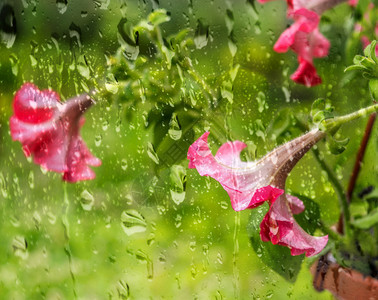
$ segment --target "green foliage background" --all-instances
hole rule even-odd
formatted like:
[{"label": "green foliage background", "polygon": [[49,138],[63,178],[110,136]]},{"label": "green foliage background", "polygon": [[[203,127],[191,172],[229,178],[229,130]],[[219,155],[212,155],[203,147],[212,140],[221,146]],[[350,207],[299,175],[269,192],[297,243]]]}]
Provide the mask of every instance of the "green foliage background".
[{"label": "green foliage background", "polygon": [[[205,47],[190,52],[194,67],[210,85],[218,87],[231,67],[240,65],[233,87],[233,103],[226,102],[216,111],[202,112],[201,121],[193,127],[195,139],[208,128],[215,135],[212,140],[213,152],[229,138],[241,140],[254,145],[248,156],[260,157],[279,143],[300,133],[289,131],[283,140],[272,140],[271,122],[282,109],[288,108],[297,115],[308,116],[312,101],[320,97],[329,98],[340,115],[367,105],[371,102],[365,79],[342,72],[352,56],[360,50],[358,45],[347,52],[345,45],[350,34],[351,10],[346,4],[326,13],[319,28],[332,43],[328,58],[315,60],[324,84],[310,89],[295,84],[288,78],[298,65],[294,53],[276,54],[271,48],[287,24],[284,1],[253,7],[245,1],[199,1],[191,0],[169,1],[69,1],[64,14],[58,13],[66,1],[21,0],[13,3],[17,25],[16,41],[10,49],[0,44],[0,292],[2,299],[70,299],[76,296],[80,299],[173,299],[235,299],[331,299],[327,292],[318,295],[313,289],[307,263],[303,265],[295,284],[286,282],[262,263],[250,244],[246,228],[250,211],[235,213],[232,209],[227,194],[217,182],[199,176],[195,170],[187,170],[186,149],[175,163],[186,168],[186,199],[178,204],[171,198],[171,190],[175,190],[175,179],[169,166],[157,164],[150,158],[152,144],[160,156],[166,152],[156,147],[159,139],[170,140],[164,130],[159,133],[154,126],[146,126],[152,107],[139,98],[121,100],[108,94],[86,113],[86,123],[82,130],[82,136],[94,154],[102,160],[103,166],[95,168],[96,180],[67,185],[69,208],[64,202],[64,185],[59,174],[44,171],[24,157],[19,143],[11,141],[8,120],[12,113],[12,97],[23,82],[32,81],[41,89],[52,88],[65,100],[105,80],[107,59],[118,50],[117,26],[122,17],[135,24],[148,15],[154,7],[164,8],[170,13],[171,21],[161,26],[164,37],[188,27],[194,34],[199,19],[209,27],[209,38]],[[339,211],[336,197],[329,182],[309,153],[296,167],[288,179],[287,187],[290,191],[307,196],[320,205],[322,217],[329,226],[337,221]],[[329,154],[323,144],[318,145],[345,185],[352,168],[355,154],[366,120],[359,120],[342,128],[340,136],[352,138],[346,151],[337,157]],[[146,220],[145,231],[127,235],[122,226],[122,213],[136,211]],[[364,167],[356,191],[377,182],[377,165],[368,162]],[[232,9],[235,23],[233,37],[237,50],[234,58],[229,54],[226,9]],[[367,162],[376,161],[377,129],[365,157]],[[160,106],[155,106],[156,114],[150,114],[150,123],[166,124]],[[140,55],[150,59],[151,46],[147,40],[141,40]],[[65,237],[62,220],[68,208],[69,238]],[[153,96],[168,104],[177,101],[162,93]],[[93,205],[86,206],[83,190],[93,196]],[[184,131],[187,115],[178,118]],[[199,104],[204,100],[197,88]]]}]

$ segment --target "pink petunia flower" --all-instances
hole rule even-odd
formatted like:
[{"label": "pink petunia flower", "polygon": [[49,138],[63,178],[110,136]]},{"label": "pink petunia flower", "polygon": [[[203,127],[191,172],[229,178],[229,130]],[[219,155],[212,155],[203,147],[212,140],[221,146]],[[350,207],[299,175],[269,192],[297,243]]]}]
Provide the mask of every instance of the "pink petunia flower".
[{"label": "pink petunia flower", "polygon": [[329,236],[315,237],[308,234],[296,223],[293,215],[302,212],[304,208],[303,203],[297,198],[284,193],[286,177],[301,157],[317,142],[324,137],[324,133],[316,129],[277,148],[256,162],[243,162],[240,158],[240,152],[247,146],[239,141],[224,143],[214,157],[211,152],[207,140],[209,132],[204,133],[199,139],[190,146],[188,152],[189,168],[196,168],[201,176],[210,176],[219,182],[229,195],[233,209],[237,211],[256,207],[267,201],[271,207],[260,225],[260,235],[262,240],[289,247],[292,255],[298,255],[304,253],[309,257],[318,253],[325,247]]},{"label": "pink petunia flower", "polygon": [[[314,86],[321,83],[321,79],[317,73],[313,62],[313,58],[327,57],[330,46],[329,41],[319,32],[318,27],[320,18],[319,15],[325,10],[335,5],[341,1],[328,2],[323,0],[287,0],[288,10],[287,14],[289,18],[293,19],[294,23],[282,33],[274,46],[274,50],[280,53],[285,52],[291,49],[298,55],[299,67],[291,77],[292,80],[298,83],[303,84],[309,87]],[[271,0],[259,0],[260,4]]]},{"label": "pink petunia flower", "polygon": [[34,162],[41,165],[44,169],[63,173],[63,180],[70,182],[74,182],[82,180],[87,180],[95,178],[95,174],[87,165],[99,166],[102,162],[92,155],[79,134],[80,128],[84,123],[83,113],[93,104],[93,100],[86,94],[72,98],[64,103],[60,102],[60,98],[58,94],[51,90],[46,90],[40,91],[36,86],[31,83],[26,83],[16,92],[13,104],[14,114],[10,119],[10,128],[12,139],[21,142],[24,153],[27,156],[33,155]]}]

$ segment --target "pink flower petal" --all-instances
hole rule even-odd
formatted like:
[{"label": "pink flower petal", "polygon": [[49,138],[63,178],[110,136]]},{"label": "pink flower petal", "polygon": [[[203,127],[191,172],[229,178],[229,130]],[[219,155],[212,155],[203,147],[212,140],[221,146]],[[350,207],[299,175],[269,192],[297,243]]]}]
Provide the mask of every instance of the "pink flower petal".
[{"label": "pink flower petal", "polygon": [[14,109],[14,114],[10,119],[10,129],[12,138],[21,142],[25,155],[28,156],[33,155],[34,162],[49,170],[64,173],[63,179],[72,182],[82,180],[93,179],[95,174],[87,165],[99,166],[102,162],[92,155],[79,135],[79,131],[84,121],[81,116],[88,107],[92,104],[92,100],[87,96],[81,96],[73,98],[65,103],[60,103],[58,94],[50,90],[40,91],[37,87],[30,83],[26,83],[19,90],[15,96],[13,105]]},{"label": "pink flower petal", "polygon": [[320,77],[319,77],[315,68],[313,64],[305,60],[300,58],[299,60],[300,62],[298,69],[292,74],[290,78],[294,81],[298,83],[306,85],[307,87],[311,87],[320,84],[322,81]]},{"label": "pink flower petal", "polygon": [[316,237],[310,235],[301,228],[295,220],[289,206],[285,195],[283,194],[272,204],[268,212],[260,225],[260,236],[263,241],[270,241],[274,244],[285,246],[290,248],[292,256],[304,253],[307,257],[319,254],[328,242],[328,236]]},{"label": "pink flower petal", "polygon": [[288,194],[286,194],[286,196],[290,209],[291,210],[293,214],[299,214],[303,212],[305,208],[305,207],[302,201],[296,197]]},{"label": "pink flower petal", "polygon": [[274,244],[278,244],[290,247],[292,255],[297,255],[305,252],[309,256],[319,252],[326,244],[326,237],[320,238],[312,237],[300,228],[293,218],[293,214],[301,213],[304,209],[304,203],[297,198],[289,195],[285,196],[283,188],[288,174],[303,155],[318,141],[324,137],[324,132],[315,129],[275,149],[256,162],[242,162],[239,155],[246,145],[239,141],[225,143],[219,149],[216,155],[212,156],[207,140],[210,132],[206,132],[190,146],[188,151],[189,167],[196,168],[201,176],[210,176],[219,182],[229,195],[233,209],[237,211],[256,207],[268,200],[270,208],[261,225],[261,237],[263,241],[270,241]]},{"label": "pink flower petal", "polygon": [[[240,152],[247,145],[238,141],[227,143],[220,147],[215,157],[212,155],[207,142],[209,132],[206,132],[195,142],[190,146],[188,152],[189,168],[196,168],[201,176],[209,176],[220,182],[223,187],[228,193],[230,197],[232,206],[234,210],[238,211],[261,204],[262,203],[259,197],[254,197],[255,192],[259,188],[267,185],[271,175],[269,172],[264,172],[261,167],[257,166],[253,163],[242,162],[240,159]],[[251,169],[256,170],[256,172],[245,172]],[[235,172],[236,167],[241,172]]]}]

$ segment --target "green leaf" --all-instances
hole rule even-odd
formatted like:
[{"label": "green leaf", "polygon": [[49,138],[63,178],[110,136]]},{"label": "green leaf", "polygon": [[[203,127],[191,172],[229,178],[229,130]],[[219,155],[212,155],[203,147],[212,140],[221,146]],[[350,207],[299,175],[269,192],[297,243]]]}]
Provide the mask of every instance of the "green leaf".
[{"label": "green leaf", "polygon": [[148,16],[148,18],[149,22],[153,25],[156,26],[166,22],[170,21],[170,16],[167,15],[167,11],[164,9],[158,9],[154,11]]},{"label": "green leaf", "polygon": [[370,79],[369,82],[369,88],[371,95],[373,99],[374,100],[378,100],[378,79]]},{"label": "green leaf", "polygon": [[354,70],[363,71],[367,71],[368,69],[361,65],[352,65],[348,67],[343,71],[345,72]]},{"label": "green leaf", "polygon": [[289,108],[285,108],[281,110],[273,120],[269,127],[268,134],[273,138],[271,139],[275,140],[279,138],[285,134],[293,125],[292,118],[292,112]]},{"label": "green leaf", "polygon": [[375,209],[365,216],[355,220],[352,222],[353,226],[354,226],[361,229],[368,229],[378,223],[378,208]]},{"label": "green leaf", "polygon": [[[154,125],[154,137],[153,144],[160,161],[158,169],[177,164],[186,158],[189,146],[194,142],[194,129],[193,127],[200,119],[190,114],[190,110],[183,108],[168,106],[159,110],[154,110],[150,112],[148,117],[149,125],[153,123]],[[181,131],[180,135],[174,134],[171,131],[176,128],[176,129]]]},{"label": "green leaf", "polygon": [[331,112],[327,111],[319,111],[319,112],[315,114],[313,118],[313,122],[316,124],[318,124],[324,120],[326,119],[333,118],[333,114]]},{"label": "green leaf", "polygon": [[267,206],[264,205],[252,210],[247,229],[252,246],[257,255],[263,263],[284,278],[290,282],[295,282],[295,281],[300,270],[304,255],[296,256],[291,256],[290,250],[286,247],[275,245],[269,242],[262,242],[260,236],[260,224],[267,211]]},{"label": "green leaf", "polygon": [[295,219],[297,222],[307,233],[312,234],[316,231],[315,230],[319,228],[320,214],[320,208],[318,204],[319,203],[317,203],[311,199],[303,195],[295,193],[289,193],[294,196],[295,196],[301,200],[304,203],[305,209],[301,214],[295,215]]},{"label": "green leaf", "polygon": [[312,105],[310,114],[313,119],[315,115],[320,112],[324,110],[325,110],[325,100],[322,98],[318,98],[320,99],[315,100]]},{"label": "green leaf", "polygon": [[328,136],[330,137],[327,140],[327,144],[328,148],[332,154],[338,155],[345,151],[346,147],[345,147],[349,142],[350,138],[346,138],[342,140],[337,140],[332,137],[333,136]]}]

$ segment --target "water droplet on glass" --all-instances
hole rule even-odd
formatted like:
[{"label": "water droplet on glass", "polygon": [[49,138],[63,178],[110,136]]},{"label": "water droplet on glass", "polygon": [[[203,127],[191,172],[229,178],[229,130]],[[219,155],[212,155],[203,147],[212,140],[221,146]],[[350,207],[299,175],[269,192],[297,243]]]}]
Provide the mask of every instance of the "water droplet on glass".
[{"label": "water droplet on glass", "polygon": [[170,137],[171,138],[176,141],[180,139],[182,135],[182,132],[180,124],[176,113],[173,113],[169,124],[170,126],[168,133]]},{"label": "water droplet on glass", "polygon": [[16,76],[18,75],[19,65],[19,60],[15,54],[13,53],[12,53],[9,58],[9,59],[11,63],[11,67],[13,75]]},{"label": "water droplet on glass", "polygon": [[114,74],[111,73],[106,76],[105,87],[107,91],[113,94],[117,94],[119,87],[118,81],[116,79],[114,75]]},{"label": "water droplet on glass", "polygon": [[268,108],[268,105],[266,101],[266,97],[264,93],[260,91],[257,96],[256,99],[258,103],[258,110],[260,113],[264,111],[264,110]]},{"label": "water droplet on glass", "polygon": [[122,171],[123,169],[125,171],[127,169],[128,165],[128,163],[126,159],[122,159],[121,164]]},{"label": "water droplet on glass", "polygon": [[94,202],[94,198],[92,194],[89,191],[85,190],[80,194],[80,203],[83,209],[87,211],[89,211],[92,209]]},{"label": "water droplet on glass", "polygon": [[0,171],[0,189],[1,195],[4,197],[2,198],[6,198],[8,197],[7,184],[3,174]]},{"label": "water droplet on glass", "polygon": [[13,45],[15,41],[17,32],[16,20],[14,11],[13,7],[9,4],[0,4],[0,36],[2,41],[6,46],[7,48],[11,48]]},{"label": "water droplet on glass", "polygon": [[127,60],[136,60],[139,54],[139,32],[137,31],[134,32],[133,28],[128,23],[126,18],[122,18],[119,23],[117,27],[118,31],[117,35],[119,44],[120,44],[123,51],[123,54]]},{"label": "water droplet on glass", "polygon": [[138,211],[131,209],[126,211],[122,212],[121,219],[121,224],[123,229],[125,233],[129,236],[133,234],[146,231],[147,224],[145,219]]},{"label": "water droplet on glass", "polygon": [[159,164],[159,158],[155,150],[153,145],[151,144],[153,143],[148,142],[147,145],[147,153],[151,160],[152,160],[157,164]]},{"label": "water droplet on glass", "polygon": [[77,45],[81,48],[82,44],[81,43],[81,31],[80,27],[75,24],[74,25],[73,21],[69,27],[69,36],[76,41]]},{"label": "water droplet on glass", "polygon": [[218,251],[217,257],[217,261],[219,264],[223,264],[223,257],[221,253],[219,252]]},{"label": "water droplet on glass", "polygon": [[197,24],[197,28],[195,33],[194,42],[197,49],[200,49],[206,46],[208,42],[209,34],[209,27],[208,25],[204,25],[201,20],[198,19]]},{"label": "water droplet on glass", "polygon": [[153,263],[147,254],[140,250],[138,250],[135,255],[136,255],[136,258],[142,263],[146,263],[147,265],[147,279],[151,280],[152,278],[153,280]]},{"label": "water droplet on glass", "polygon": [[18,218],[19,217],[14,216],[10,216],[10,223],[13,225],[11,226],[18,227],[20,226],[20,222]]},{"label": "water droplet on glass", "polygon": [[47,218],[50,224],[55,224],[56,222],[56,217],[53,213],[49,212],[47,214]]},{"label": "water droplet on glass", "polygon": [[103,135],[99,134],[95,136],[95,144],[98,148],[101,144],[102,140],[102,136]]},{"label": "water droplet on glass", "polygon": [[39,230],[40,228],[41,222],[42,220],[40,215],[36,210],[33,215],[33,219],[36,229]]},{"label": "water droplet on glass", "polygon": [[66,12],[67,8],[67,4],[68,4],[67,0],[56,0],[56,4],[58,11],[60,14],[64,14]]},{"label": "water droplet on glass", "polygon": [[14,255],[19,257],[23,259],[25,259],[28,257],[28,253],[27,248],[28,248],[28,244],[25,238],[21,236],[17,236],[13,239],[12,243],[12,247]]},{"label": "water droplet on glass", "polygon": [[125,299],[123,300],[129,299],[130,293],[130,289],[128,284],[123,280],[119,280],[117,283],[117,287],[116,287],[119,299]]},{"label": "water droplet on glass", "polygon": [[87,59],[85,56],[86,55],[80,55],[77,60],[77,64],[76,65],[77,69],[81,76],[82,76],[87,79],[90,79],[90,70]]},{"label": "water droplet on glass", "polygon": [[33,171],[30,171],[28,178],[28,182],[31,189],[35,188],[34,187],[34,175]]},{"label": "water droplet on glass", "polygon": [[220,205],[222,209],[228,209],[228,202],[226,201],[221,201]]},{"label": "water droplet on glass", "polygon": [[180,165],[172,165],[171,170],[170,177],[172,186],[170,192],[172,200],[174,201],[177,206],[185,200],[186,190],[186,168]]},{"label": "water droplet on glass", "polygon": [[195,251],[196,247],[196,242],[194,241],[192,241],[189,243],[189,247],[191,251]]}]

